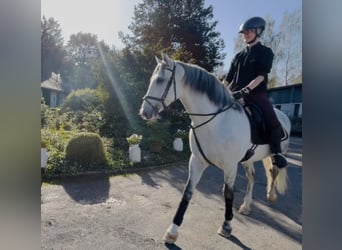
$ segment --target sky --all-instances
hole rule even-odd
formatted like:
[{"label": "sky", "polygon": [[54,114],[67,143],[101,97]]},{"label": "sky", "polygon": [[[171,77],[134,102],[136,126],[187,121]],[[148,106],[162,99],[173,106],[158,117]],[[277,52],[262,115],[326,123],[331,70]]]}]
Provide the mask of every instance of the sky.
[{"label": "sky", "polygon": [[[128,27],[132,21],[134,6],[142,0],[65,0],[41,0],[41,15],[47,18],[52,17],[59,22],[61,28],[65,43],[68,41],[71,34],[75,34],[81,31],[97,35],[98,39],[103,41],[109,45],[113,45],[119,49],[123,47],[123,45],[118,37],[118,32],[122,31],[125,33],[130,33]],[[302,9],[302,0],[209,0],[205,0],[205,6],[213,5],[214,20],[219,21],[215,30],[221,33],[221,37],[225,43],[225,49],[223,50],[227,55],[224,61],[225,69],[229,66],[231,60],[234,55],[234,40],[236,39],[238,30],[240,25],[249,18],[253,16],[260,16],[262,17],[269,16],[276,21],[276,25],[280,25],[283,14],[287,11],[291,12],[296,9]]]}]

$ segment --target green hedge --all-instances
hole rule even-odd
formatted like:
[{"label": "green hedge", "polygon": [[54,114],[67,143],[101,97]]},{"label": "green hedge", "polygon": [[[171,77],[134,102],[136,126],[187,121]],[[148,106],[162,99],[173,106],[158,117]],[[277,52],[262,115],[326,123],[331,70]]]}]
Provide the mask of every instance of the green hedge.
[{"label": "green hedge", "polygon": [[70,162],[82,165],[86,169],[95,168],[102,165],[106,165],[106,158],[104,146],[102,141],[98,134],[94,133],[87,132],[83,132],[78,134],[67,143],[65,154],[66,159]]}]

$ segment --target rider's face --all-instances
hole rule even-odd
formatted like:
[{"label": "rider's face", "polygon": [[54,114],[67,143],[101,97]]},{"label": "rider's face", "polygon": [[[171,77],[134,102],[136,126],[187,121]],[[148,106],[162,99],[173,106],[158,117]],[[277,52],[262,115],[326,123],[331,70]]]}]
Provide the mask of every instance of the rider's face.
[{"label": "rider's face", "polygon": [[255,30],[245,30],[247,31],[243,31],[241,34],[243,39],[245,43],[247,43],[253,40],[256,36],[255,32],[253,31]]}]

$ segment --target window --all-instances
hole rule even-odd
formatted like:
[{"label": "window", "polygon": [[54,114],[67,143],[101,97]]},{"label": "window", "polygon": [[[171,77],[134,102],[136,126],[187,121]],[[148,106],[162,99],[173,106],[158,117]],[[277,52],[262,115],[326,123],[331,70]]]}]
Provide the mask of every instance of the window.
[{"label": "window", "polygon": [[296,104],[295,104],[294,108],[294,112],[293,116],[294,118],[299,117],[299,112],[300,104],[298,103]]}]

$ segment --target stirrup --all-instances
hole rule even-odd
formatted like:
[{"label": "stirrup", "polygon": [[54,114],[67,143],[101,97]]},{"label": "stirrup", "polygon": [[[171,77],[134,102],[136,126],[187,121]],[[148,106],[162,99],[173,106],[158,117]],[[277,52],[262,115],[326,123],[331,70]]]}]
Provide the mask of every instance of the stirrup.
[{"label": "stirrup", "polygon": [[284,155],[280,153],[275,153],[277,154],[273,154],[273,161],[272,163],[276,165],[279,168],[283,168],[287,166],[288,164],[288,163],[285,156]]}]

